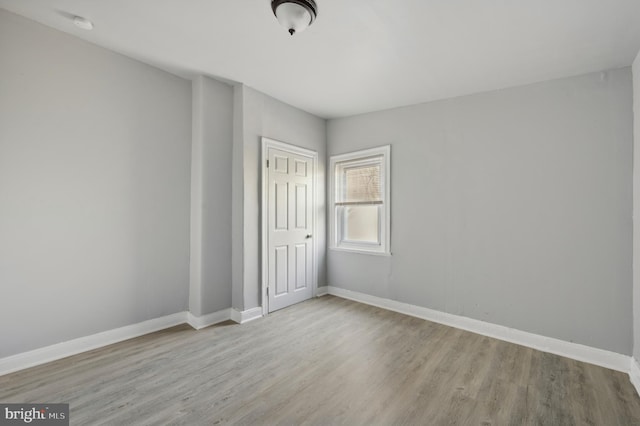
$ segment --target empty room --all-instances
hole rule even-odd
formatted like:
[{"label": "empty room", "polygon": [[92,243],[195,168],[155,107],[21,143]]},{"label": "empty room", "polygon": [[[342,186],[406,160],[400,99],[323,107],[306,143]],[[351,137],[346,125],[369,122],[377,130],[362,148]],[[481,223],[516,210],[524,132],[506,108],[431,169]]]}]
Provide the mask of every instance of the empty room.
[{"label": "empty room", "polygon": [[640,425],[640,225],[640,39],[639,0],[482,0],[188,0],[0,0],[0,425],[301,425]]}]

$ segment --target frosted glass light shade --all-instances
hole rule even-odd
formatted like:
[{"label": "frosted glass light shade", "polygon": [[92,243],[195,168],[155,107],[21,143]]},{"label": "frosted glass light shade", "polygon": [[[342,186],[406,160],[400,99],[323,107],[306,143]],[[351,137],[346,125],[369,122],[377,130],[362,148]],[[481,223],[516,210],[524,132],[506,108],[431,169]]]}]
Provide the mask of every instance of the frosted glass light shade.
[{"label": "frosted glass light shade", "polygon": [[272,9],[276,17],[281,25],[288,30],[291,35],[305,30],[315,19],[317,11],[316,5],[314,1],[306,0],[272,0]]}]

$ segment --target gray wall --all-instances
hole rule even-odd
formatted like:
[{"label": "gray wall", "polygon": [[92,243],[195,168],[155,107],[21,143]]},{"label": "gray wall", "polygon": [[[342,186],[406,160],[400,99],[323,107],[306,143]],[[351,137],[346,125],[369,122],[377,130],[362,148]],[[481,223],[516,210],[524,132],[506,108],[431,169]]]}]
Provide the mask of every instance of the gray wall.
[{"label": "gray wall", "polygon": [[[243,263],[242,270],[237,272],[241,278],[236,279],[236,273],[239,263],[234,260],[234,308],[245,310],[261,305],[260,258],[260,241],[261,171],[260,164],[262,136],[317,151],[318,157],[319,202],[317,209],[318,233],[318,285],[325,285],[326,281],[325,246],[325,189],[326,121],[272,98],[246,86],[235,86],[236,111],[242,111],[242,127],[240,133],[234,136],[234,168],[243,170],[241,187],[234,182],[234,207],[234,221],[239,218],[237,211],[240,206],[235,204],[242,202],[242,226],[234,227],[234,244],[238,241],[242,241],[242,256]],[[240,160],[240,148],[243,154]]]},{"label": "gray wall", "polygon": [[392,144],[392,257],[384,257],[328,251],[328,284],[339,287],[629,355],[632,350],[632,94],[630,68],[617,70],[328,121],[328,156],[380,145]]},{"label": "gray wall", "polygon": [[633,214],[634,218],[633,241],[633,326],[634,336],[633,355],[636,360],[640,360],[640,225],[637,224],[640,219],[640,110],[640,52],[634,62],[632,67],[633,81],[633,105],[634,127],[634,145],[633,196]]},{"label": "gray wall", "polygon": [[0,13],[0,240],[0,357],[182,311],[187,308],[189,269],[189,207],[191,116],[191,91],[190,82],[1,10]]},{"label": "gray wall", "polygon": [[231,307],[232,258],[231,253],[231,243],[232,210],[231,206],[233,127],[233,90],[231,86],[200,75],[192,81],[192,127],[191,208],[191,236],[189,309],[195,316],[203,315]]}]

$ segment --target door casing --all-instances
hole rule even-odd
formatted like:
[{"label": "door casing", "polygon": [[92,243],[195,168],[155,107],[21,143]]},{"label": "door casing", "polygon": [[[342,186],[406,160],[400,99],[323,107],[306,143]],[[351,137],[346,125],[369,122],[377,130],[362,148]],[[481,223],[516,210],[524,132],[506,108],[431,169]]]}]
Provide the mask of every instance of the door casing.
[{"label": "door casing", "polygon": [[318,194],[318,155],[316,151],[311,150],[265,137],[261,137],[262,148],[261,163],[262,192],[261,195],[261,287],[262,309],[263,315],[267,315],[269,311],[267,292],[269,274],[268,273],[268,247],[269,243],[268,236],[268,176],[269,170],[267,166],[268,152],[269,148],[273,148],[295,154],[312,157],[314,171],[312,179],[313,183],[312,204],[313,202],[312,215],[312,228],[313,232],[312,249],[312,297],[317,297],[317,286],[318,264],[317,260],[318,250],[318,227],[317,220]]}]

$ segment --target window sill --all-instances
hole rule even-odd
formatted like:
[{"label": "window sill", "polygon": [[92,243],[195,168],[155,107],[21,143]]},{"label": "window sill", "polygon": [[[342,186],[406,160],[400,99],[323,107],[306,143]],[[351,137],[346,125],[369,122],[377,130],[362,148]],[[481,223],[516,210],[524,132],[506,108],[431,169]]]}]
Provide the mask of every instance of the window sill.
[{"label": "window sill", "polygon": [[330,247],[329,250],[334,251],[341,252],[345,252],[358,254],[378,256],[387,257],[391,257],[393,253],[389,252],[381,252],[362,250],[337,247]]}]

